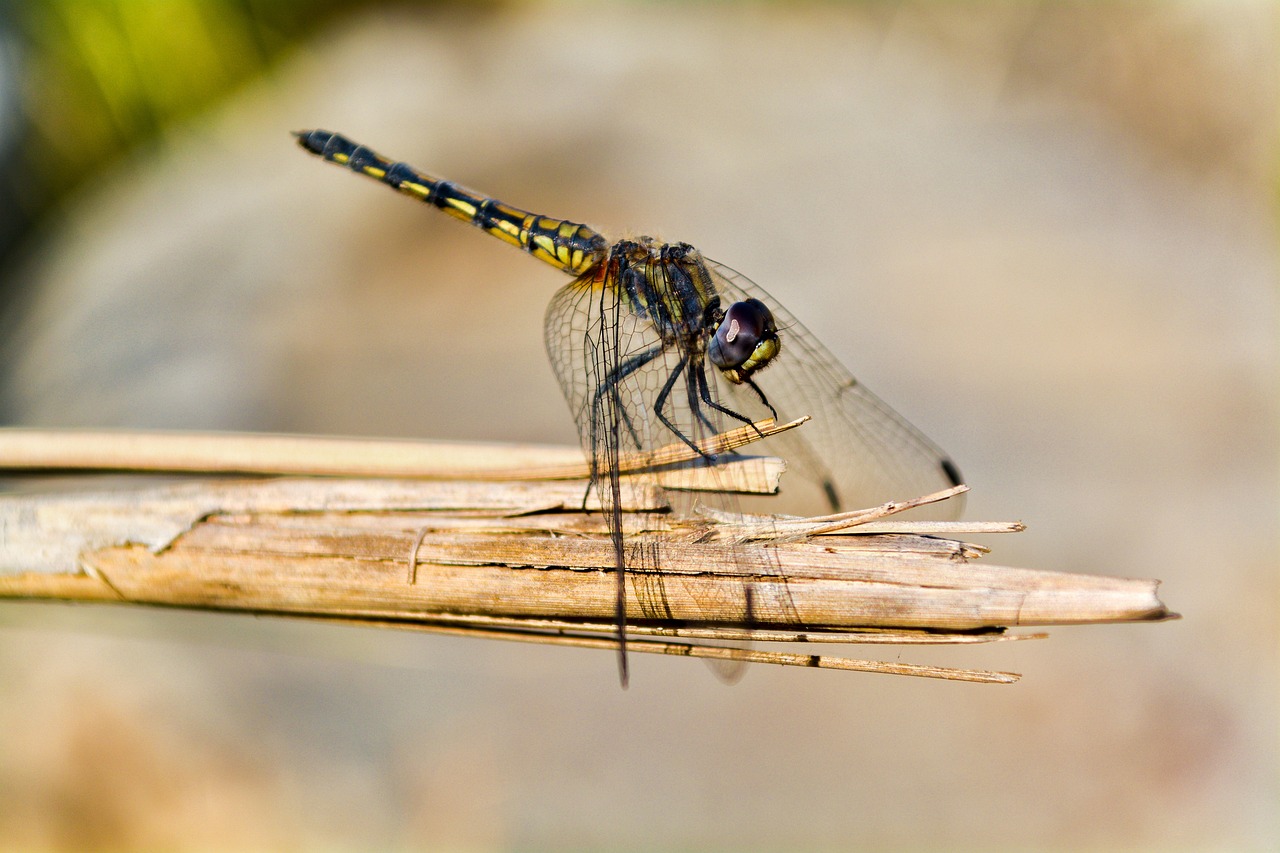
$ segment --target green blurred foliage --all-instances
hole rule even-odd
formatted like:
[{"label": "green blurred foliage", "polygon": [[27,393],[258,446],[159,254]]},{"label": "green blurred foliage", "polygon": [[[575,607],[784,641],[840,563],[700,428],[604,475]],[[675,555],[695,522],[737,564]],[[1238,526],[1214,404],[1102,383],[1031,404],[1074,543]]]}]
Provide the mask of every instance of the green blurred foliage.
[{"label": "green blurred foliage", "polygon": [[116,155],[154,137],[165,125],[196,112],[231,89],[260,73],[274,58],[335,12],[352,5],[338,0],[297,0],[288,3],[265,0],[45,0],[11,4],[8,15],[20,58],[20,123],[13,184],[15,200],[30,217]]}]

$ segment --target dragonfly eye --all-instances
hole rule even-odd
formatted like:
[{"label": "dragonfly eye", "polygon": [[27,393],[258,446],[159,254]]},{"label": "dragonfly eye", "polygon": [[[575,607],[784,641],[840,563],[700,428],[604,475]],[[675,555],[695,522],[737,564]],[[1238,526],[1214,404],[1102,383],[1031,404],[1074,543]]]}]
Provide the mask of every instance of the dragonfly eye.
[{"label": "dragonfly eye", "polygon": [[742,382],[753,372],[761,368],[776,355],[780,346],[773,317],[767,306],[753,298],[730,305],[709,344],[708,355],[712,362],[732,382]]}]

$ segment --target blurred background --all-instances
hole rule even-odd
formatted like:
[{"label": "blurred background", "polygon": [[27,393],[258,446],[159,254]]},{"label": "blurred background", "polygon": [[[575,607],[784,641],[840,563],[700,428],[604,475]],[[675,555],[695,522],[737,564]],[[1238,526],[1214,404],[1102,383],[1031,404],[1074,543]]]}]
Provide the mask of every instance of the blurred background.
[{"label": "blurred background", "polygon": [[9,603],[0,604],[0,848],[68,850],[370,849],[411,850],[1274,849],[1280,834],[1277,333],[1278,10],[1271,2],[703,4],[425,3],[48,0],[0,5],[0,419],[4,424],[222,429],[574,443],[577,437],[542,350],[542,312],[562,277],[510,248],[297,150],[288,131],[323,126],[519,206],[624,233],[684,240],[753,278],[792,310],[867,383],[953,454],[972,485],[968,518],[1026,521],[1027,533],[990,541],[993,563],[1164,580],[1162,596],[1181,622],[1060,629],[1047,641],[964,650],[908,650],[901,659],[1025,672],[1019,686],[993,687],[843,673],[757,668],[731,689],[690,660],[634,658],[631,690],[618,690],[613,655],[195,613]]}]

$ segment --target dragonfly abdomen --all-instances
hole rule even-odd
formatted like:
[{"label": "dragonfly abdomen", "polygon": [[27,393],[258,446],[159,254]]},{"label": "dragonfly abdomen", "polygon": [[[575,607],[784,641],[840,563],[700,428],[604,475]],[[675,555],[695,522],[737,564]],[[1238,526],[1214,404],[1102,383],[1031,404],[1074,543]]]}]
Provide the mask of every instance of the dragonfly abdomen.
[{"label": "dragonfly abdomen", "polygon": [[475,192],[464,187],[419,171],[406,163],[391,160],[339,134],[321,130],[296,132],[300,145],[309,152],[377,180],[405,194],[432,205],[449,215],[467,222],[557,268],[574,275],[580,275],[603,260],[607,256],[608,242],[604,236],[583,224],[537,215]]}]

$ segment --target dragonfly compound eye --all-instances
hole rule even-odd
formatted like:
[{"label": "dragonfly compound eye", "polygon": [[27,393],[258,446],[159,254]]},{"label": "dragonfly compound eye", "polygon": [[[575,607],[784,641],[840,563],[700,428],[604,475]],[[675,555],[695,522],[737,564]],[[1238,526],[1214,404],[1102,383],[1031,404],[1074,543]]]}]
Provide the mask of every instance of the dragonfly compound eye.
[{"label": "dragonfly compound eye", "polygon": [[709,344],[708,355],[714,365],[733,383],[742,382],[755,371],[763,367],[776,356],[780,348],[774,319],[768,308],[759,300],[752,298],[730,305]]}]

